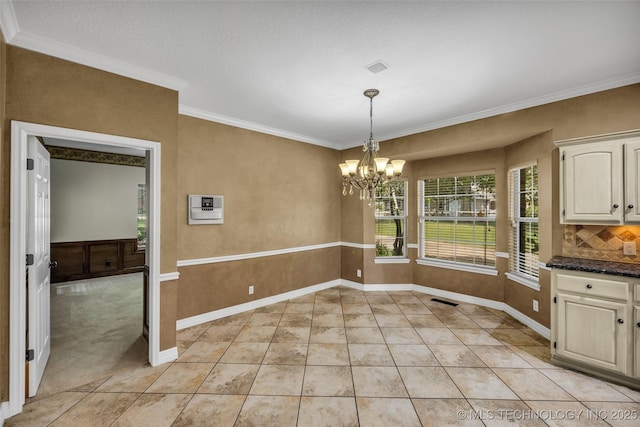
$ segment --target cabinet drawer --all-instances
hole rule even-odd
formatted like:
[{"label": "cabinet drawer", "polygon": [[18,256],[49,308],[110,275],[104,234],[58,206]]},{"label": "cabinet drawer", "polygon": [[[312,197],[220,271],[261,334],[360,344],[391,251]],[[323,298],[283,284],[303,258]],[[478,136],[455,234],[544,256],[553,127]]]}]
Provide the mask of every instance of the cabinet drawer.
[{"label": "cabinet drawer", "polygon": [[557,273],[557,290],[564,291],[586,295],[602,297],[623,300],[628,300],[629,294],[629,284],[625,282],[588,277],[586,277]]}]

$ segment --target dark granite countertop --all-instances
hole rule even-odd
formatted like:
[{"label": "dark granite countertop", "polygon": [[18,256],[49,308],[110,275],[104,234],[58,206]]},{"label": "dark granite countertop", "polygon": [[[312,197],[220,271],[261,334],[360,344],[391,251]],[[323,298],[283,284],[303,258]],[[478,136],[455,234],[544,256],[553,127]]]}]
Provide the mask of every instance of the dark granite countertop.
[{"label": "dark granite countertop", "polygon": [[547,262],[546,266],[552,268],[564,269],[569,270],[598,273],[622,276],[640,278],[640,264],[615,262],[576,258],[559,256],[555,256]]}]

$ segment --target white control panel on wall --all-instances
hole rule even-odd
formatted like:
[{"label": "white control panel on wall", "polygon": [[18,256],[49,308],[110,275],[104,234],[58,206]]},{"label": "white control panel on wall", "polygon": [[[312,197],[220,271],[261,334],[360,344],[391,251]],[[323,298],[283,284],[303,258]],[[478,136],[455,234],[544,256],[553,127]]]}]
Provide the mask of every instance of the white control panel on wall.
[{"label": "white control panel on wall", "polygon": [[224,201],[222,195],[190,195],[188,197],[188,224],[222,224],[224,219]]}]

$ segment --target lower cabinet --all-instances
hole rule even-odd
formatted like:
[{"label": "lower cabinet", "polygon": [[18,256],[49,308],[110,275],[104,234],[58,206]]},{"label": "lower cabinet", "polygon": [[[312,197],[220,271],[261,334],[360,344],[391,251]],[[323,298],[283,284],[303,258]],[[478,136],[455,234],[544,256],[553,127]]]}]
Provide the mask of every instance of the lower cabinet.
[{"label": "lower cabinet", "polygon": [[55,243],[51,243],[51,261],[56,266],[51,269],[51,283],[55,283],[106,276],[110,275],[130,273],[143,271],[145,260],[145,250],[137,247],[137,238],[125,239]]},{"label": "lower cabinet", "polygon": [[627,374],[627,355],[628,347],[627,326],[624,321],[627,317],[626,303],[615,302],[567,294],[557,293],[557,328],[556,353],[560,356],[603,368]]},{"label": "lower cabinet", "polygon": [[553,305],[551,314],[552,360],[556,364],[579,370],[636,388],[640,388],[640,303],[640,280],[627,277],[556,269],[552,269],[551,280]]},{"label": "lower cabinet", "polygon": [[634,314],[634,322],[633,326],[634,332],[634,340],[635,344],[634,355],[634,372],[636,378],[640,378],[640,284],[635,284],[635,291],[634,306],[633,310]]},{"label": "lower cabinet", "polygon": [[635,377],[640,379],[640,306],[636,306],[634,309],[634,330],[635,350],[634,354],[635,366]]}]

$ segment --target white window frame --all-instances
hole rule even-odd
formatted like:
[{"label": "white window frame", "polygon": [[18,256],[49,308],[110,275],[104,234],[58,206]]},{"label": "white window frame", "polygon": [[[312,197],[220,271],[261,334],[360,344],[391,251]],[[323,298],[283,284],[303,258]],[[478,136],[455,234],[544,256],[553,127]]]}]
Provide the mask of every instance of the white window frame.
[{"label": "white window frame", "polygon": [[[519,250],[521,241],[520,240],[520,224],[531,223],[539,224],[539,217],[524,217],[520,216],[520,197],[519,178],[521,171],[529,168],[536,167],[536,175],[538,174],[537,167],[537,162],[532,162],[515,167],[509,170],[508,183],[509,199],[509,208],[510,234],[509,241],[509,266],[508,270],[505,274],[507,278],[515,282],[538,291],[540,290],[539,279],[539,253],[532,262],[530,268],[526,268],[522,266],[520,261],[523,255]],[[536,179],[536,184],[535,193],[539,194],[539,188],[538,179]]]},{"label": "white window frame", "polygon": [[[379,264],[388,263],[406,263],[410,262],[407,256],[407,213],[408,191],[408,183],[405,179],[400,181],[390,181],[382,185],[386,185],[401,182],[404,184],[404,192],[402,198],[404,202],[403,205],[402,215],[399,216],[395,215],[376,215],[375,205],[376,201],[374,199],[374,234],[378,219],[379,220],[395,220],[400,219],[403,224],[403,255],[399,256],[379,256],[376,251],[374,262]],[[377,239],[376,241],[376,247],[377,245]]]},{"label": "white window frame", "polygon": [[416,264],[470,272],[494,276],[499,275],[495,265],[486,265],[428,257],[425,254],[424,231],[425,221],[430,220],[448,220],[460,218],[459,221],[478,222],[492,222],[496,227],[496,216],[453,217],[449,216],[435,217],[428,217],[425,215],[424,202],[425,192],[424,181],[428,179],[437,179],[486,175],[494,175],[494,180],[496,175],[494,170],[485,171],[450,174],[440,176],[421,178],[418,182],[418,230],[419,252]]}]

